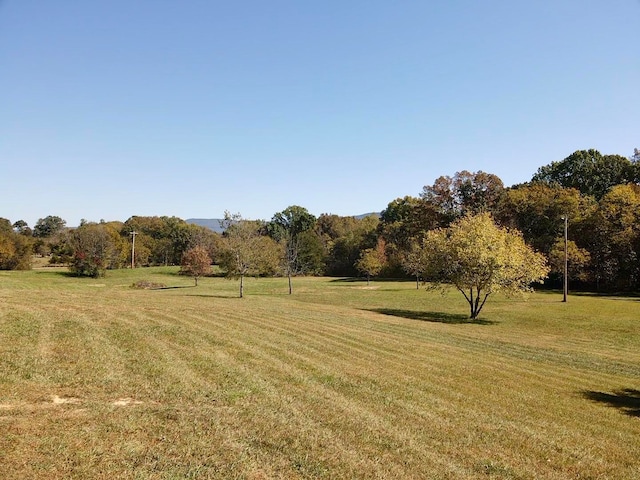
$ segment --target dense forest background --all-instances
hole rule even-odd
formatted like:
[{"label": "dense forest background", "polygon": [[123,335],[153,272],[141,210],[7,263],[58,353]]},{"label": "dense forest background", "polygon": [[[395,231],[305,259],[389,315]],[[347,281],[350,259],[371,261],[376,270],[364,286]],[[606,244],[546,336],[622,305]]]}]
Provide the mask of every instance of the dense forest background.
[{"label": "dense forest background", "polygon": [[[558,285],[564,266],[564,217],[568,225],[569,278],[574,287],[604,291],[638,291],[640,277],[640,151],[635,148],[633,156],[603,155],[596,150],[576,151],[563,160],[540,167],[529,182],[506,187],[498,176],[490,173],[461,171],[451,176],[441,176],[417,195],[392,200],[381,213],[358,218],[325,214],[315,217],[301,206],[291,206],[266,221],[246,221],[239,215],[227,215],[222,224],[223,234],[175,217],[157,216],[133,216],[125,221],[82,222],[77,228],[68,228],[64,219],[53,215],[42,218],[31,228],[25,221],[0,218],[0,270],[29,269],[34,255],[46,258],[53,265],[67,265],[77,275],[99,276],[109,269],[144,266],[181,264],[187,251],[197,248],[206,251],[206,258],[227,272],[256,275],[328,275],[333,276],[378,275],[388,277],[412,277],[412,253],[428,231],[444,227],[463,216],[489,212],[497,224],[520,231],[527,243],[547,257],[552,268],[549,285]],[[236,265],[243,245],[248,248],[246,264]]]}]

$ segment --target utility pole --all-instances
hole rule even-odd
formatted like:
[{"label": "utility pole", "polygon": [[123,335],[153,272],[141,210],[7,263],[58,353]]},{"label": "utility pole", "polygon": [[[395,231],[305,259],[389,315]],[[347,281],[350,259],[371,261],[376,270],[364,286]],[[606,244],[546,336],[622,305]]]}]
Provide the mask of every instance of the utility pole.
[{"label": "utility pole", "polygon": [[137,234],[137,232],[133,231],[129,233],[131,234],[132,240],[131,268],[134,269],[135,267],[135,237]]},{"label": "utility pole", "polygon": [[568,288],[568,217],[569,216],[565,215],[561,218],[564,220],[564,264],[563,287],[563,302],[567,302]]}]

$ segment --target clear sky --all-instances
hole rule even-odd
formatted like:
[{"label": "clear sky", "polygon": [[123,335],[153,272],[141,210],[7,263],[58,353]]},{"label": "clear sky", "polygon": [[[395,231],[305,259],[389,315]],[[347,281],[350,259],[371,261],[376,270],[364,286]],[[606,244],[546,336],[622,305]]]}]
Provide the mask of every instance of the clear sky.
[{"label": "clear sky", "polygon": [[268,219],[291,204],[304,206],[313,214],[354,215],[384,209],[394,198],[417,194],[439,176],[481,170],[498,175],[507,186],[529,180],[538,167],[564,158],[576,150],[595,148],[606,154],[630,155],[640,144],[640,0],[231,0],[0,0],[0,217],[33,223],[48,215],[61,216],[71,227],[85,220],[125,220],[133,215],[173,215],[183,218],[218,218],[226,209],[249,218]]}]

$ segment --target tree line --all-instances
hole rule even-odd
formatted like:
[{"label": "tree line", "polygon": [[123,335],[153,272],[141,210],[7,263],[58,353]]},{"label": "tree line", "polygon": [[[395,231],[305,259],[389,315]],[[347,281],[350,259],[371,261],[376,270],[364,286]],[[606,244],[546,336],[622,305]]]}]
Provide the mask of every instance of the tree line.
[{"label": "tree line", "polygon": [[[223,221],[224,233],[220,234],[175,217],[157,216],[134,216],[125,221],[82,222],[77,228],[67,228],[65,220],[56,216],[42,217],[32,228],[25,222],[0,219],[0,269],[29,269],[33,254],[48,258],[50,263],[67,265],[75,275],[100,276],[107,270],[132,266],[182,265],[182,271],[196,278],[209,274],[210,265],[216,264],[225,275],[240,279],[241,294],[246,275],[283,275],[289,279],[289,292],[293,290],[293,278],[298,275],[415,277],[417,282],[428,274],[425,258],[425,242],[438,243],[435,233],[459,224],[464,218],[487,215],[498,228],[520,233],[524,242],[547,259],[551,267],[551,282],[560,280],[564,265],[564,216],[568,219],[568,251],[569,277],[574,285],[601,290],[638,290],[640,280],[640,152],[636,149],[630,159],[620,155],[604,155],[596,150],[578,150],[563,160],[540,167],[529,182],[506,187],[498,176],[490,173],[462,171],[449,176],[441,176],[416,195],[395,199],[378,215],[357,218],[326,214],[316,217],[300,206],[291,206],[267,220],[246,220],[239,214],[226,213]],[[131,259],[133,238],[136,253]]]}]

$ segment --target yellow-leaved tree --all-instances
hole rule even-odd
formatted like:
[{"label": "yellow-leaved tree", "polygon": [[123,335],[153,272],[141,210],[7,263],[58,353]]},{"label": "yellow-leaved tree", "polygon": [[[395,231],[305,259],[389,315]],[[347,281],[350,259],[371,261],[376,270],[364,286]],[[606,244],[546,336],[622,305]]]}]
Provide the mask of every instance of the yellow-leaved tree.
[{"label": "yellow-leaved tree", "polygon": [[423,278],[430,283],[432,289],[451,284],[463,294],[470,306],[470,319],[476,319],[491,293],[501,292],[510,295],[531,291],[531,283],[542,283],[550,271],[545,256],[536,252],[525,243],[520,231],[498,227],[489,213],[484,213],[476,215],[468,215],[451,224],[448,228],[432,230],[426,234],[422,247],[424,271]]}]

